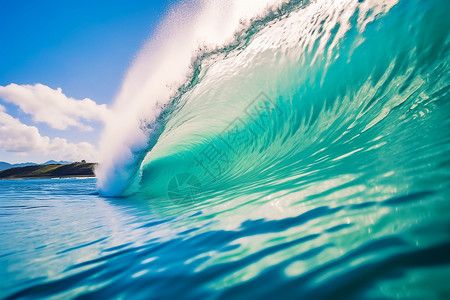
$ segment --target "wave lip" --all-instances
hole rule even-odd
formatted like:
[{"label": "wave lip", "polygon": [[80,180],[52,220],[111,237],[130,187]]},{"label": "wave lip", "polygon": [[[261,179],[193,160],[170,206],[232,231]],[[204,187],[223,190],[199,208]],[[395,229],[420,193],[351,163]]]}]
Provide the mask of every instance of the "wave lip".
[{"label": "wave lip", "polygon": [[153,144],[152,137],[158,133],[153,133],[152,126],[159,121],[160,116],[166,106],[171,102],[188,79],[195,75],[191,61],[211,49],[216,49],[232,42],[237,30],[241,30],[253,19],[279,6],[283,1],[278,0],[222,1],[199,1],[184,2],[174,7],[168,14],[165,20],[161,23],[154,36],[140,52],[124,80],[121,90],[117,97],[113,107],[113,117],[106,125],[100,143],[100,150],[101,164],[97,171],[99,192],[106,195],[115,195],[126,194],[133,181],[134,174],[137,170],[143,152]]},{"label": "wave lip", "polygon": [[[372,1],[360,2],[342,0],[337,2],[318,1],[306,4],[297,1],[282,3],[242,26],[238,34],[229,34],[235,39],[223,46],[216,46],[201,50],[189,68],[188,60],[198,45],[197,40],[188,45],[185,58],[179,62],[182,67],[164,75],[172,79],[179,75],[177,90],[161,86],[161,81],[153,81],[153,71],[145,79],[146,83],[138,88],[133,76],[141,68],[139,59],[124,85],[123,93],[118,98],[117,107],[125,110],[126,128],[123,132],[125,138],[114,136],[113,142],[120,143],[120,147],[106,147],[107,163],[98,171],[100,194],[118,195],[143,194],[150,198],[167,197],[169,183],[178,175],[189,173],[200,181],[203,193],[245,183],[252,185],[282,181],[298,175],[298,169],[306,173],[317,172],[319,168],[335,168],[356,158],[373,156],[377,160],[377,153],[383,153],[387,147],[397,146],[403,142],[389,140],[403,130],[407,133],[416,126],[416,115],[424,117],[424,107],[445,96],[448,81],[444,75],[449,70],[445,60],[448,55],[448,35],[441,31],[441,16],[437,8],[442,4],[437,0],[433,7],[417,3],[417,9],[402,1]],[[131,108],[123,106],[124,96],[132,92],[139,94]],[[211,20],[201,18],[202,14],[218,7],[195,7],[199,22]],[[105,140],[113,133],[118,122],[105,131]],[[366,164],[354,167],[363,175]],[[189,39],[201,36],[204,32],[188,35]],[[143,58],[165,60],[161,57],[155,56]],[[396,170],[386,170],[386,173],[396,174]],[[158,89],[150,90],[156,84]],[[132,82],[134,89],[128,87]]]}]

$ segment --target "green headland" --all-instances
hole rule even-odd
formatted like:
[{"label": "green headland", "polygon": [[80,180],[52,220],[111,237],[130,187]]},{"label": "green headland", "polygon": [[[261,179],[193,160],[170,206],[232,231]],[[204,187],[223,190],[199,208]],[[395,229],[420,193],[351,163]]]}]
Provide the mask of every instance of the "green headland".
[{"label": "green headland", "polygon": [[0,171],[0,179],[14,179],[37,178],[54,178],[77,177],[95,177],[94,170],[96,163],[75,162],[77,163],[65,164],[56,164],[40,165],[36,165],[21,167],[12,168]]}]

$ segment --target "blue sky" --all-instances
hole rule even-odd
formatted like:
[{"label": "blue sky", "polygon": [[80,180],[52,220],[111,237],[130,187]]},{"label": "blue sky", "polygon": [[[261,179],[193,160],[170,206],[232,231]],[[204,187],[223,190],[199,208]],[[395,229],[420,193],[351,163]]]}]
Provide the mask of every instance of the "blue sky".
[{"label": "blue sky", "polygon": [[[61,1],[18,1],[0,0],[0,86],[4,87],[11,84],[24,85],[33,85],[39,83],[55,90],[61,87],[63,95],[78,100],[89,98],[99,104],[110,104],[118,91],[125,74],[137,52],[151,35],[167,10],[176,1],[145,1],[127,0],[105,1],[101,0]],[[20,108],[20,97],[10,102],[0,95],[0,105],[4,107],[4,112],[24,124],[37,127],[41,136],[63,138],[72,143],[88,142],[97,148],[102,125],[101,121],[87,122],[94,130],[85,131],[73,126],[62,129],[56,129],[50,124],[35,121],[36,116]],[[4,145],[0,143],[0,161],[16,162],[29,161],[40,162],[47,159],[53,158],[51,153],[45,154],[33,151],[16,152]]]}]

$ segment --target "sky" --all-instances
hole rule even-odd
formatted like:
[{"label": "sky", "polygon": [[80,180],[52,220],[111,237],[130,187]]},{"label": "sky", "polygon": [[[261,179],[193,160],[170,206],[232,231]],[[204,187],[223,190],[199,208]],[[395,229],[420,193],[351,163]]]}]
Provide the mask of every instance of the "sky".
[{"label": "sky", "polygon": [[152,35],[158,24],[175,1],[109,0],[79,0],[75,1],[45,0],[40,1],[30,0],[18,1],[0,0],[0,161],[5,161],[10,163],[31,162],[41,163],[51,159],[60,160],[79,161],[83,159],[91,161],[96,159],[102,127],[109,115],[109,110],[130,65],[143,45]]}]

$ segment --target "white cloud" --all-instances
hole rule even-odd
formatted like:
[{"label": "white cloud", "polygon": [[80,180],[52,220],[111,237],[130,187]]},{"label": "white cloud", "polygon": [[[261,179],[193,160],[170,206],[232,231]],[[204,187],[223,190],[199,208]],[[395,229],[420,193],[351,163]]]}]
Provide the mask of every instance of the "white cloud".
[{"label": "white cloud", "polygon": [[47,124],[53,128],[63,130],[70,126],[78,127],[82,130],[92,130],[92,127],[84,124],[82,120],[90,122],[95,121],[106,121],[110,114],[106,105],[97,105],[93,100],[86,98],[82,100],[78,100],[66,96],[59,87],[57,90],[41,84],[27,85],[10,84],[6,86],[0,86],[0,97],[5,101],[19,106],[22,111],[32,116],[34,122]]},{"label": "white cloud", "polygon": [[0,104],[0,149],[6,151],[24,155],[32,153],[42,155],[52,155],[55,159],[73,161],[79,161],[83,159],[90,161],[97,161],[97,152],[94,146],[86,142],[76,143],[69,143],[66,139],[57,137],[51,139],[46,136],[41,136],[37,127],[24,124],[17,119],[6,113],[5,107]]}]

